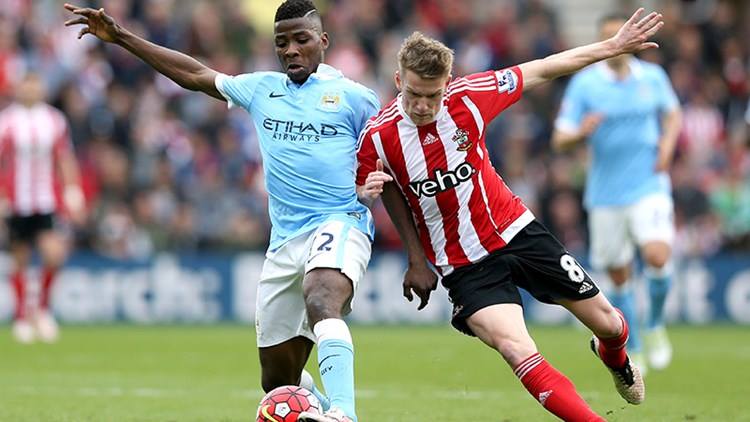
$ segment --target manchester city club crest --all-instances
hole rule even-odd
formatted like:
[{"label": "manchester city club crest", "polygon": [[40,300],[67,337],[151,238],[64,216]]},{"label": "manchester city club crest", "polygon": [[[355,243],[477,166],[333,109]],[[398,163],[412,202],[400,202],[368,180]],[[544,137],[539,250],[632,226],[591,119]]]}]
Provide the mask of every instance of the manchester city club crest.
[{"label": "manchester city club crest", "polygon": [[323,110],[328,111],[339,111],[340,107],[341,98],[341,94],[337,92],[325,92],[321,97],[318,107]]},{"label": "manchester city club crest", "polygon": [[452,142],[453,141],[457,143],[457,150],[462,152],[466,151],[472,147],[473,143],[469,138],[467,130],[458,128],[452,138]]}]

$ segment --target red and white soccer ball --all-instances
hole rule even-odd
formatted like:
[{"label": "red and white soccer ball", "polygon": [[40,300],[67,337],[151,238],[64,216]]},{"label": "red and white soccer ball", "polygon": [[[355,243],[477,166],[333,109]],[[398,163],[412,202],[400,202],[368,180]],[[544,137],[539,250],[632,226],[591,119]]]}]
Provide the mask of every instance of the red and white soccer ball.
[{"label": "red and white soccer ball", "polygon": [[296,422],[301,412],[309,412],[322,413],[322,409],[318,400],[312,392],[302,387],[289,385],[291,386],[281,386],[269,392],[261,401],[258,408],[256,422]]}]

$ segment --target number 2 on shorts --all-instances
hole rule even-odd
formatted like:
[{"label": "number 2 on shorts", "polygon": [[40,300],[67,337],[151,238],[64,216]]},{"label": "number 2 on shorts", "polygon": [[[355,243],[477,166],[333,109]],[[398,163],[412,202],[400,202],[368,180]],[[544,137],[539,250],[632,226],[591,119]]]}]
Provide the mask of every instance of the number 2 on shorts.
[{"label": "number 2 on shorts", "polygon": [[332,249],[330,245],[333,241],[334,237],[332,233],[324,232],[319,235],[327,238],[327,239],[323,241],[317,249],[317,251],[329,251]]}]

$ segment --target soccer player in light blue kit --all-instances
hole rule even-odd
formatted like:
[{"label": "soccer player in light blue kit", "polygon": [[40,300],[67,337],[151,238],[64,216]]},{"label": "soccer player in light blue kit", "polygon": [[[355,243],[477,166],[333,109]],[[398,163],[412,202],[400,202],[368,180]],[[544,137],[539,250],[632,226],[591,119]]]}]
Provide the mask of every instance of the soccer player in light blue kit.
[{"label": "soccer player in light blue kit", "polygon": [[[674,231],[671,185],[667,171],[670,165],[681,123],[680,105],[665,71],[657,65],[642,61],[630,55],[622,55],[589,67],[573,77],[565,93],[553,136],[555,149],[563,150],[587,140],[591,149],[591,164],[588,174],[584,202],[590,214],[591,256],[592,265],[598,269],[606,269],[614,284],[614,290],[608,296],[616,307],[621,309],[630,326],[629,348],[634,363],[645,373],[646,365],[640,340],[634,295],[629,282],[636,245],[645,264],[645,274],[649,282],[650,310],[647,326],[646,343],[648,364],[655,369],[664,369],[671,362],[672,350],[664,327],[663,314],[665,300],[671,284],[672,266],[670,260]],[[602,40],[612,36],[628,18],[614,15],[603,18],[599,27]]]},{"label": "soccer player in light blue kit", "polygon": [[373,91],[344,77],[338,70],[321,63],[329,41],[314,5],[308,0],[286,0],[276,11],[274,33],[276,51],[285,72],[257,72],[231,77],[215,71],[184,54],[158,46],[136,36],[119,25],[101,9],[97,10],[66,5],[66,9],[80,16],[68,21],[66,25],[84,24],[79,36],[90,33],[105,41],[120,45],[184,88],[202,92],[247,110],[255,123],[260,140],[272,227],[271,240],[259,283],[256,317],[257,338],[264,390],[269,391],[279,386],[303,382],[307,388],[314,388],[311,377],[302,371],[313,346],[317,342],[320,373],[328,399],[315,389],[315,393],[329,410],[324,415],[304,414],[299,420],[331,422],[356,421],[354,401],[353,348],[350,332],[342,317],[349,311],[354,292],[365,271],[370,258],[373,223],[369,209],[359,202],[355,188],[356,146],[358,135],[368,119],[379,110],[379,101]]}]

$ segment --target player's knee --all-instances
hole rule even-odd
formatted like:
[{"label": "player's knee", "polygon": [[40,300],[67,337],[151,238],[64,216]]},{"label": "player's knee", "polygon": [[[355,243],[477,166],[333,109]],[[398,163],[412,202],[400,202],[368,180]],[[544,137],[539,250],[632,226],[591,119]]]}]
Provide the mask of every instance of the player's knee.
[{"label": "player's knee", "polygon": [[645,260],[648,266],[652,267],[656,269],[660,269],[665,267],[669,259],[669,252],[665,250],[659,250],[649,253],[645,254]]},{"label": "player's knee", "polygon": [[521,363],[525,359],[536,352],[536,347],[531,339],[527,339],[503,337],[494,338],[492,345],[503,357],[510,366],[514,367]]},{"label": "player's knee", "polygon": [[625,327],[624,326],[625,322],[615,308],[612,308],[604,312],[602,319],[601,318],[602,323],[597,324],[596,331],[594,334],[601,338],[612,338],[619,337],[622,333]]},{"label": "player's knee", "polygon": [[622,285],[626,283],[630,275],[630,271],[629,267],[625,266],[626,267],[609,268],[608,271],[609,276],[613,283],[617,286]]}]

